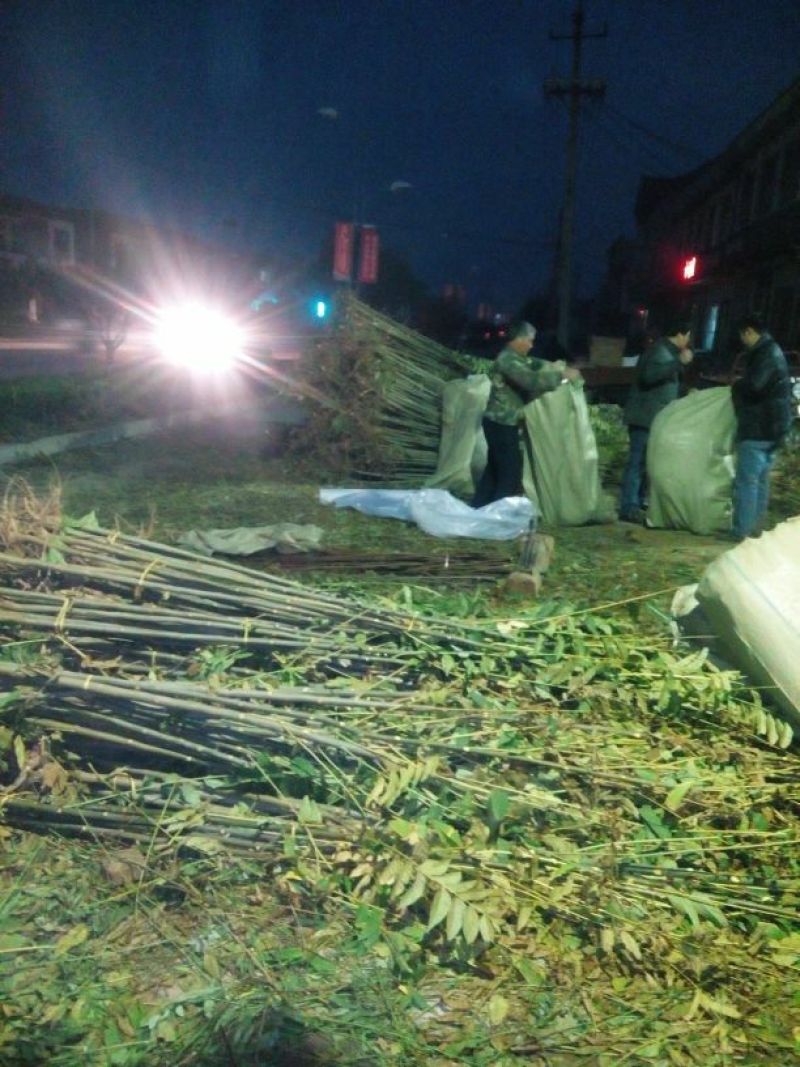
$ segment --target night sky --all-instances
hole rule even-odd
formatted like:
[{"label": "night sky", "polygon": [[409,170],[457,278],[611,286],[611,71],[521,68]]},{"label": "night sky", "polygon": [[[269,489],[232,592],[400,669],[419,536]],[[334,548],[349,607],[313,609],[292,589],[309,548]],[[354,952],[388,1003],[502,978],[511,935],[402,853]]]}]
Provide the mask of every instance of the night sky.
[{"label": "night sky", "polygon": [[[543,79],[569,73],[570,44],[549,40],[549,31],[569,33],[572,0],[343,0],[17,0],[2,7],[2,182],[5,191],[55,203],[100,207],[178,224],[207,238],[239,243],[298,265],[315,259],[333,220],[359,210],[434,288],[448,281],[465,284],[470,294],[510,308],[545,284],[552,265],[563,184],[566,106],[543,97]],[[606,102],[586,105],[582,126],[576,243],[578,289],[589,294],[600,280],[607,245],[617,234],[633,231],[633,201],[641,173],[680,174],[713,155],[800,73],[800,18],[792,0],[587,0],[587,29],[608,23],[608,38],[585,43],[584,75],[608,79]],[[390,192],[398,180],[412,187]]]}]

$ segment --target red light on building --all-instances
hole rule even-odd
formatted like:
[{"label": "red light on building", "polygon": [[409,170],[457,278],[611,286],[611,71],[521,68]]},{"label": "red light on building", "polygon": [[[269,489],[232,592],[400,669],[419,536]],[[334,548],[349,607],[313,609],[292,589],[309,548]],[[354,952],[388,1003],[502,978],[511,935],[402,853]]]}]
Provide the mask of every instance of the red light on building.
[{"label": "red light on building", "polygon": [[689,281],[695,278],[697,272],[698,262],[696,255],[684,260],[682,268],[682,277],[684,281]]}]

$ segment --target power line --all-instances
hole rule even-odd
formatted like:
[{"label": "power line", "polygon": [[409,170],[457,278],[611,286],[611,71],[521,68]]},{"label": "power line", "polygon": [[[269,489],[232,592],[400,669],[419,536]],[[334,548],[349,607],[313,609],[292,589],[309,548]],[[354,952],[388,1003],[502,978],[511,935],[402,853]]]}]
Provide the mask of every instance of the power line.
[{"label": "power line", "polygon": [[607,111],[614,115],[641,133],[654,141],[662,144],[672,152],[676,152],[692,160],[695,165],[702,161],[699,153],[691,147],[681,142],[675,141],[652,130],[644,124],[627,116],[612,105],[606,104]]},{"label": "power line", "polygon": [[612,116],[607,109],[599,109],[595,115],[597,122],[597,128],[601,129],[609,138],[629,156],[635,156],[639,161],[639,166],[644,166],[643,159],[657,166],[659,170],[675,173],[676,169],[674,158],[668,158],[664,149],[659,149],[649,143],[636,138],[626,127],[612,121]]}]

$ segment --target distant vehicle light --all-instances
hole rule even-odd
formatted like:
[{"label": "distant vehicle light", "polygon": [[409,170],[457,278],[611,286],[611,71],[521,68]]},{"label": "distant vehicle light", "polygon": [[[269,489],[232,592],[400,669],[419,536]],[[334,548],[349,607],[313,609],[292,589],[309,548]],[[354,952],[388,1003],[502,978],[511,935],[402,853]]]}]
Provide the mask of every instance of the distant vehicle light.
[{"label": "distant vehicle light", "polygon": [[171,363],[204,373],[212,373],[227,370],[243,355],[243,334],[237,324],[220,312],[200,305],[185,305],[163,311],[155,330],[155,342],[164,357]]}]

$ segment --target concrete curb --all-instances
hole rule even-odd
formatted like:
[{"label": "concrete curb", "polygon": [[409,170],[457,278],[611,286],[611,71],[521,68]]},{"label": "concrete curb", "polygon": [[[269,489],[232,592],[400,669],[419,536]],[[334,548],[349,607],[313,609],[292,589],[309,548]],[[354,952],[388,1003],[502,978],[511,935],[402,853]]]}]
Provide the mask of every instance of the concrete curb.
[{"label": "concrete curb", "polygon": [[193,409],[164,416],[126,421],[113,426],[46,437],[33,441],[0,446],[0,467],[44,456],[49,456],[73,449],[108,444],[120,440],[145,436],[162,430],[236,415],[237,420],[254,417],[260,418],[265,426],[269,424],[296,425],[302,424],[306,416],[301,404],[295,401],[282,399],[279,403],[243,405],[223,407]]}]

